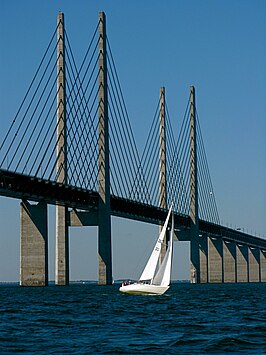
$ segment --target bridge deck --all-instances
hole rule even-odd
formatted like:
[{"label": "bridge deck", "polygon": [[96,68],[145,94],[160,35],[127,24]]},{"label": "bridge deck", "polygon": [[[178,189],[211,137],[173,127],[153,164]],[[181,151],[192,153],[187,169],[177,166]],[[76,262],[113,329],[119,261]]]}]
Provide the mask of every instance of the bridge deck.
[{"label": "bridge deck", "polygon": [[[0,195],[10,197],[21,199],[26,199],[37,202],[44,201],[49,204],[59,204],[66,205],[70,207],[85,210],[97,209],[99,196],[97,192],[83,189],[72,186],[46,180],[0,169]],[[112,215],[120,217],[127,218],[154,224],[162,224],[166,217],[167,212],[163,209],[153,206],[115,196],[111,196],[111,211]],[[201,220],[199,220],[199,228],[201,233],[208,233],[217,238],[221,238],[246,244],[256,247],[266,248],[266,240],[232,229]],[[190,224],[190,220],[189,216],[175,213],[175,227],[189,230]],[[189,234],[187,232],[185,240],[189,240]]]}]

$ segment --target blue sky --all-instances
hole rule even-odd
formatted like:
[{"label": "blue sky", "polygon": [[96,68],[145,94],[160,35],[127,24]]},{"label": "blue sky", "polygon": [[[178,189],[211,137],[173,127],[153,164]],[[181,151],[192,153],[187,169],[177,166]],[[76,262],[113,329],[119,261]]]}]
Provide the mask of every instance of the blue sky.
[{"label": "blue sky", "polygon": [[[266,139],[266,2],[258,0],[223,0],[162,1],[153,0],[115,1],[48,0],[20,1],[0,0],[0,113],[1,125],[0,140],[4,136],[18,108],[56,26],[58,10],[64,12],[67,32],[78,62],[83,57],[96,25],[99,10],[105,11],[107,18],[107,31],[136,140],[140,150],[144,144],[158,100],[160,86],[165,86],[167,102],[174,128],[177,130],[183,116],[191,84],[195,85],[197,106],[221,222],[233,228],[243,228],[266,238]],[[113,223],[113,247],[114,277],[132,276],[137,277],[142,265],[136,270],[134,256],[151,244],[157,232],[155,227],[127,221],[119,221],[115,219]],[[19,201],[0,197],[0,281],[19,280]],[[97,279],[97,241],[95,228],[71,229],[71,279]],[[175,246],[174,278],[188,278],[188,243]],[[49,216],[50,238],[49,242],[50,256],[50,278],[54,279],[54,210],[51,206]],[[129,249],[132,255],[127,261],[122,255]],[[146,234],[145,242],[140,238]]]}]

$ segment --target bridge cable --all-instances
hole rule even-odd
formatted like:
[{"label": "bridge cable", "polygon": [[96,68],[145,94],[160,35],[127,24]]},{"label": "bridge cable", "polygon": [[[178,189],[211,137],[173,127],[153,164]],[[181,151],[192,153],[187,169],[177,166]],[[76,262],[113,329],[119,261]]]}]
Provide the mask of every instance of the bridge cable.
[{"label": "bridge cable", "polygon": [[[56,50],[56,47],[55,47],[49,59],[42,76],[32,97],[24,115],[20,123],[12,140],[7,150],[6,154],[3,159],[2,164],[6,157],[18,134],[23,124],[28,112],[39,89],[41,85],[45,75],[51,62],[53,56]],[[23,132],[22,138],[13,155],[13,156],[10,163],[9,161],[8,169],[9,169],[13,162],[16,154],[17,153],[23,139],[24,139],[26,130]],[[38,100],[37,106],[38,106],[42,97]],[[31,122],[32,120],[32,116],[30,121]],[[51,78],[51,75],[48,77]],[[38,67],[38,71],[39,73],[39,69]],[[29,125],[30,124],[28,124],[27,129]],[[24,99],[23,104],[25,101]],[[36,77],[37,76],[33,77],[36,78]]]},{"label": "bridge cable", "polygon": [[[46,49],[44,54],[39,65],[31,82],[23,99],[16,114],[2,143],[0,147],[0,151],[1,151],[12,129],[21,110],[32,87],[34,83],[36,78],[38,75],[44,61],[52,43],[57,32],[58,26],[58,24]],[[1,167],[6,157],[6,155],[1,163]]]}]

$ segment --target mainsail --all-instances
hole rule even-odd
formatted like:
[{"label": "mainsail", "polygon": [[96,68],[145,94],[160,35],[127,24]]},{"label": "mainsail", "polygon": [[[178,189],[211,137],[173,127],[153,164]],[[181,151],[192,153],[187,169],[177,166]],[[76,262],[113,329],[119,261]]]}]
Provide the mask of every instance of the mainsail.
[{"label": "mainsail", "polygon": [[159,268],[152,282],[154,285],[167,286],[170,284],[171,273],[172,257],[172,249],[173,241],[174,227],[173,229],[174,223],[174,215],[172,215],[172,225],[170,239],[166,253],[162,263]]},{"label": "mainsail", "polygon": [[[145,267],[139,280],[141,281],[148,280],[152,280],[154,277],[156,269],[160,254],[162,245],[167,228],[170,216],[172,210],[172,206],[171,206],[168,213],[167,217],[161,232],[153,250],[153,251]],[[164,264],[162,263],[161,267]],[[160,271],[160,270],[161,269],[157,270]]]}]

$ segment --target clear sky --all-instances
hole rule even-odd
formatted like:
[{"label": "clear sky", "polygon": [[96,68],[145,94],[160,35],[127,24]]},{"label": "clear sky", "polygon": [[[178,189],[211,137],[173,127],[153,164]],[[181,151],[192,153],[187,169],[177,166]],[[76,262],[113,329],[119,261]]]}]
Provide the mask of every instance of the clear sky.
[{"label": "clear sky", "polygon": [[[160,0],[133,1],[115,0],[98,1],[88,0],[26,0],[22,1],[0,0],[0,139],[2,140],[18,108],[56,26],[58,10],[64,12],[67,32],[77,59],[82,58],[96,26],[99,11],[105,11],[107,18],[107,30],[135,137],[141,151],[144,144],[158,100],[160,87],[165,85],[167,102],[174,129],[183,117],[191,83],[195,86],[197,107],[220,217],[223,224],[233,228],[242,228],[266,238],[266,81],[266,1],[262,0]],[[157,231],[155,227],[124,220],[112,219],[114,277],[138,277],[146,255],[151,249]],[[19,281],[19,201],[0,197],[0,281]],[[97,228],[72,228],[70,235],[70,257],[71,279],[97,279]],[[188,243],[175,243],[173,278],[180,279],[188,278]],[[49,211],[49,247],[50,279],[54,279],[54,206]]]}]

